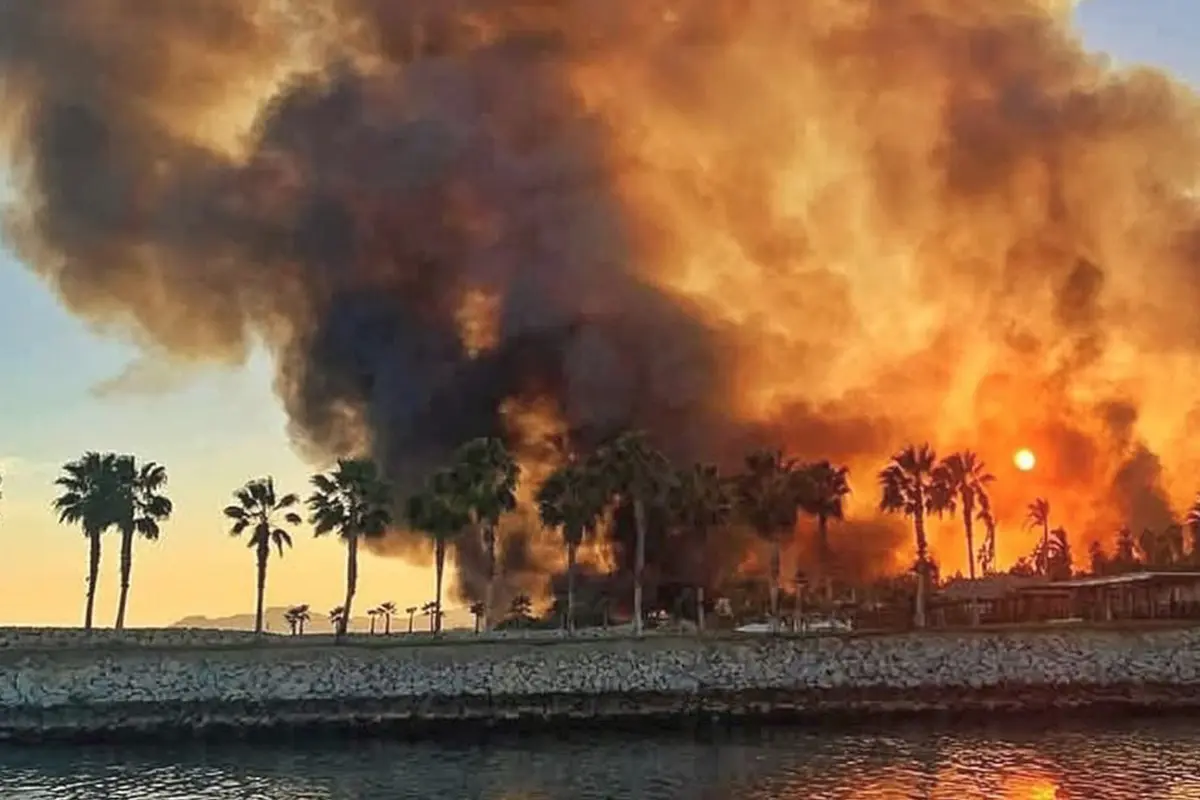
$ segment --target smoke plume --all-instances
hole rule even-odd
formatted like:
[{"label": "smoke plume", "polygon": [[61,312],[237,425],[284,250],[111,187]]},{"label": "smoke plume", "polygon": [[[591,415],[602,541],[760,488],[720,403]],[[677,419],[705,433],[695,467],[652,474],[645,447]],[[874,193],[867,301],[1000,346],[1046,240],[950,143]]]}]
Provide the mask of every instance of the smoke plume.
[{"label": "smoke plume", "polygon": [[[873,519],[873,475],[892,450],[911,440],[979,450],[995,471],[1002,560],[1028,550],[1018,522],[1028,500],[1044,494],[1074,535],[1105,536],[1127,515],[1159,521],[1192,492],[1200,467],[1183,446],[1200,379],[1198,298],[1200,110],[1193,92],[1152,69],[1119,70],[1082,48],[1063,3],[1040,0],[364,0],[0,0],[0,131],[18,199],[8,211],[8,232],[23,258],[75,313],[192,361],[241,362],[256,345],[270,349],[296,446],[315,459],[369,450],[405,488],[469,437],[497,434],[528,445],[532,430],[646,428],[672,457],[734,463],[748,447],[770,441],[801,456],[827,457],[851,466],[858,526],[833,531],[859,563],[904,563],[893,529]],[[955,526],[934,540],[945,565],[963,559]],[[1039,470],[1024,477],[1007,465],[1022,445],[1038,453]],[[544,547],[507,555],[521,572]],[[381,546],[419,553],[414,539]]]}]

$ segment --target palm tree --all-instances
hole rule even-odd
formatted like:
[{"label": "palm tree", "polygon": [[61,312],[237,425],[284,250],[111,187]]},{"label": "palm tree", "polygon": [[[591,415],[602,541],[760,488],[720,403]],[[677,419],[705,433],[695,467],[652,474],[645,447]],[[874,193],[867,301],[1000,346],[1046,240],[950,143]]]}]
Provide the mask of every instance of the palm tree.
[{"label": "palm tree", "polygon": [[511,619],[518,625],[521,626],[527,625],[532,620],[532,602],[530,596],[523,594],[519,594],[511,601],[509,614]]},{"label": "palm tree", "polygon": [[339,459],[334,470],[326,474],[315,475],[312,479],[314,491],[307,501],[310,512],[310,521],[318,538],[334,531],[347,546],[347,582],[343,616],[337,630],[338,638],[344,636],[352,614],[352,605],[357,586],[359,540],[364,537],[378,537],[383,535],[392,522],[388,485],[381,479],[373,461],[366,459]]},{"label": "palm tree", "polygon": [[306,604],[302,604],[289,608],[285,614],[285,619],[291,624],[295,626],[295,632],[299,635],[303,635],[305,624],[311,620],[310,606]]},{"label": "palm tree", "polygon": [[369,619],[369,635],[374,635],[376,631],[376,621],[382,612],[377,608],[370,608],[367,612]]},{"label": "palm tree", "polygon": [[1026,528],[1040,527],[1042,531],[1042,539],[1040,547],[1035,553],[1041,553],[1041,558],[1035,561],[1035,566],[1041,575],[1047,575],[1049,570],[1049,563],[1048,558],[1051,552],[1050,537],[1050,523],[1051,507],[1048,500],[1039,497],[1028,505],[1026,520]]},{"label": "palm tree", "polygon": [[435,605],[438,613],[433,615],[433,632],[440,633],[442,616],[441,612],[446,549],[448,540],[460,534],[470,522],[471,517],[456,489],[456,477],[450,470],[442,470],[431,476],[423,490],[409,498],[407,515],[410,526],[433,536],[435,548]]},{"label": "palm tree", "polygon": [[424,604],[421,608],[422,615],[429,618],[429,628],[430,632],[435,632],[435,625],[440,616],[437,612],[438,603],[435,601],[431,601]]},{"label": "palm tree", "polygon": [[487,613],[487,608],[485,603],[476,601],[470,605],[469,610],[474,619],[474,632],[477,636],[480,632],[481,626],[481,621]]},{"label": "palm tree", "polygon": [[344,635],[348,625],[349,616],[345,606],[337,606],[328,612],[328,617],[331,623],[335,628],[337,635]]},{"label": "palm tree", "polygon": [[120,495],[115,465],[116,455],[87,452],[80,459],[63,465],[63,473],[53,483],[63,491],[51,504],[57,512],[60,523],[80,525],[89,542],[89,559],[84,626],[87,631],[93,628],[94,603],[101,558],[101,536],[106,529],[116,523],[120,515]]},{"label": "palm tree", "polygon": [[248,530],[252,532],[246,545],[256,552],[256,597],[255,632],[261,634],[263,630],[265,591],[268,561],[273,544],[282,559],[285,547],[290,548],[294,545],[291,535],[282,525],[297,526],[302,522],[300,515],[293,510],[299,503],[299,495],[292,493],[278,496],[271,476],[248,482],[234,493],[236,503],[226,507],[222,514],[232,522],[229,533],[236,538]]},{"label": "palm tree", "polygon": [[747,456],[744,473],[736,479],[737,503],[740,515],[753,530],[771,544],[770,583],[770,613],[773,630],[779,629],[779,601],[782,540],[794,532],[803,496],[799,464],[794,460],[785,458],[780,451],[759,451]]},{"label": "palm tree", "polygon": [[384,636],[390,635],[390,621],[397,612],[397,608],[394,602],[389,601],[383,603],[379,606],[379,610],[383,616],[385,625]]},{"label": "palm tree", "polygon": [[946,511],[953,515],[959,502],[962,507],[962,516],[966,537],[969,568],[968,575],[971,580],[976,579],[976,568],[973,523],[979,511],[986,508],[990,512],[990,503],[987,492],[988,485],[996,479],[987,471],[985,465],[975,452],[967,450],[950,454],[938,466],[938,481],[943,484],[947,492]]},{"label": "palm tree", "polygon": [[1200,495],[1199,493],[1186,514],[1185,521],[1190,533],[1190,551],[1189,556],[1190,560],[1193,565],[1200,565]]},{"label": "palm tree", "polygon": [[979,549],[978,556],[981,573],[986,576],[995,574],[996,568],[996,520],[991,505],[990,497],[986,493],[979,496],[980,507],[976,518],[985,525],[985,538]]},{"label": "palm tree", "polygon": [[416,613],[420,610],[417,606],[406,607],[405,612],[408,617],[408,628],[407,633],[412,634],[414,627],[414,621]]},{"label": "palm tree", "polygon": [[297,632],[297,626],[298,622],[295,608],[290,608],[285,611],[284,618],[289,626],[290,635],[295,636]]},{"label": "palm tree", "polygon": [[519,467],[501,440],[493,438],[482,438],[464,444],[456,454],[453,470],[460,499],[471,518],[471,522],[481,532],[487,556],[487,581],[484,605],[483,627],[485,631],[491,629],[497,561],[497,532],[501,516],[516,509],[516,489],[519,478]]},{"label": "palm tree", "polygon": [[547,529],[560,529],[566,547],[567,563],[567,602],[566,621],[568,633],[575,631],[575,590],[578,548],[586,537],[593,533],[607,503],[607,493],[595,465],[587,462],[569,461],[550,474],[536,492],[535,499],[542,523]]},{"label": "palm tree", "polygon": [[635,431],[623,434],[599,450],[594,456],[606,483],[617,498],[632,505],[636,530],[633,615],[635,636],[641,636],[643,631],[643,576],[645,565],[645,545],[647,521],[647,506],[662,498],[671,469],[665,456],[652,447],[645,433]]},{"label": "palm tree", "polygon": [[948,489],[938,482],[937,454],[927,443],[920,446],[909,446],[894,455],[887,467],[878,474],[882,492],[880,510],[886,513],[899,513],[913,520],[917,549],[916,573],[918,577],[914,625],[924,628],[926,621],[925,609],[930,569],[925,521],[929,515],[943,513],[948,499]]},{"label": "palm tree", "polygon": [[708,566],[709,535],[712,531],[729,523],[734,513],[734,502],[730,484],[715,466],[697,464],[676,474],[668,491],[668,508],[673,522],[695,538],[688,550],[699,555],[697,567],[694,574],[697,608],[697,631],[703,634],[705,627],[705,586],[710,576]]},{"label": "palm tree", "polygon": [[828,460],[804,466],[798,477],[801,482],[801,510],[815,518],[817,522],[817,558],[820,570],[820,579],[824,587],[826,603],[831,603],[833,598],[833,584],[829,573],[830,551],[828,536],[828,524],[830,520],[844,520],[844,499],[850,492],[848,481],[848,467],[834,467]]},{"label": "palm tree", "polygon": [[154,462],[149,462],[139,466],[132,455],[116,456],[114,463],[120,496],[120,513],[116,524],[121,533],[120,590],[115,628],[121,631],[125,626],[125,619],[131,575],[134,538],[136,534],[149,541],[156,541],[161,534],[160,523],[169,519],[173,511],[173,503],[162,493],[167,483],[167,474],[164,467]]}]

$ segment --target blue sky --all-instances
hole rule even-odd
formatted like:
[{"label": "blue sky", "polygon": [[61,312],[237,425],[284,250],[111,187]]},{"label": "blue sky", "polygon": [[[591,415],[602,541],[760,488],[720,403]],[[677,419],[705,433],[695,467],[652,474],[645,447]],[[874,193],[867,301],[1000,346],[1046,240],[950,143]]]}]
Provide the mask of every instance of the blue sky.
[{"label": "blue sky", "polygon": [[[34,276],[0,248],[0,374],[6,377],[0,392],[0,469],[3,473],[5,502],[0,512],[0,621],[72,623],[80,606],[85,549],[78,533],[57,528],[49,518],[50,485],[58,465],[87,449],[121,449],[169,464],[182,520],[166,533],[172,540],[138,553],[131,618],[146,624],[164,623],[190,612],[233,613],[250,608],[251,560],[241,547],[224,539],[218,510],[238,482],[270,471],[284,484],[300,490],[307,468],[289,449],[284,418],[271,391],[269,364],[260,356],[239,370],[168,371],[170,391],[97,397],[95,389],[141,358],[133,344],[69,316]],[[1145,62],[1166,67],[1187,80],[1200,84],[1200,2],[1196,0],[1085,0],[1078,14],[1088,45],[1113,53],[1122,63]],[[334,604],[340,586],[340,552],[332,542],[312,543],[305,538],[279,568],[284,589],[270,598],[276,604],[303,602]],[[372,559],[364,570],[364,603],[414,600],[427,594],[423,573],[396,563]],[[200,575],[242,570],[245,582],[179,581],[181,568]],[[100,600],[103,619],[113,592],[106,588]],[[107,586],[112,586],[115,561],[108,562]]]}]

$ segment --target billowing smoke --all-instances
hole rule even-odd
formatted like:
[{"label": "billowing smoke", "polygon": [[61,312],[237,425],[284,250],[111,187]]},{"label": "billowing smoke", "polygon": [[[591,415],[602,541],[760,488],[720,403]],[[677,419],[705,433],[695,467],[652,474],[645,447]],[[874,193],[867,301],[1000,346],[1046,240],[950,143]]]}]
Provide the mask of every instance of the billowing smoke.
[{"label": "billowing smoke", "polygon": [[[1151,70],[1118,71],[1081,48],[1061,3],[1030,0],[186,0],[149,4],[136,0],[0,0],[0,127],[17,196],[8,229],[22,256],[76,313],[184,359],[240,362],[260,342],[275,355],[278,386],[298,446],[316,460],[369,449],[405,488],[467,438],[496,433],[530,449],[530,428],[555,424],[585,440],[624,427],[647,428],[673,458],[731,461],[763,441],[851,465],[859,525],[835,530],[856,563],[903,563],[893,530],[871,519],[874,473],[891,450],[909,440],[978,449],[996,471],[1002,559],[1027,549],[1017,521],[1032,496],[1050,496],[1059,522],[1081,536],[1106,535],[1125,515],[1158,521],[1191,490],[1200,467],[1182,448],[1199,383],[1197,291],[1200,117],[1194,93]],[[509,546],[514,571],[537,574],[545,546],[530,532]],[[1027,444],[1039,454],[1039,471],[1024,478],[1006,467],[1013,450]],[[938,543],[944,561],[962,558],[954,527]],[[460,553],[467,593],[478,553]],[[402,538],[384,547],[416,553],[420,543]]]}]

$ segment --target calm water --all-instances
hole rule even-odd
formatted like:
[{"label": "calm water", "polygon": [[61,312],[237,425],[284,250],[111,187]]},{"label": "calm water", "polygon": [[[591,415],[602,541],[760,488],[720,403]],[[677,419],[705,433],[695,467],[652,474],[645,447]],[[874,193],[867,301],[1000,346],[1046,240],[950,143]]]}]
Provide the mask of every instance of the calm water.
[{"label": "calm water", "polygon": [[705,742],[688,739],[573,735],[570,739],[539,738],[469,746],[446,746],[352,742],[270,746],[110,749],[0,750],[0,800],[380,800],[790,800],[794,798],[853,800],[936,798],[958,800],[1200,800],[1200,722],[1178,722],[1046,730],[910,729],[829,733],[778,731]]}]

